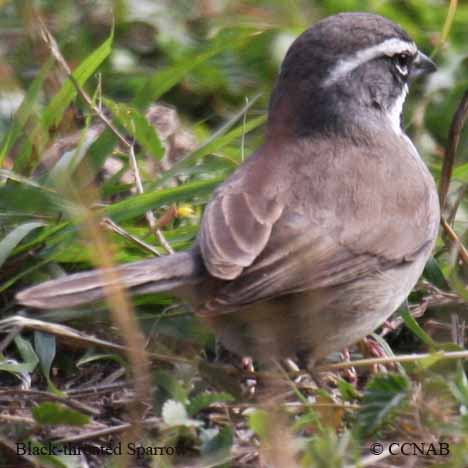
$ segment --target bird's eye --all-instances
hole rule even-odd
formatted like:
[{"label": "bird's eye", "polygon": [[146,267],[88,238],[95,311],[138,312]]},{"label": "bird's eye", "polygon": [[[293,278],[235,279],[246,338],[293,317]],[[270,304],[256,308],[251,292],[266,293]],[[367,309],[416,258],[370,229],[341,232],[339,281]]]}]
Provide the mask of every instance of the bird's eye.
[{"label": "bird's eye", "polygon": [[404,53],[400,53],[393,56],[393,61],[396,68],[401,75],[404,76],[408,75],[409,68],[410,62],[410,57],[408,54]]}]

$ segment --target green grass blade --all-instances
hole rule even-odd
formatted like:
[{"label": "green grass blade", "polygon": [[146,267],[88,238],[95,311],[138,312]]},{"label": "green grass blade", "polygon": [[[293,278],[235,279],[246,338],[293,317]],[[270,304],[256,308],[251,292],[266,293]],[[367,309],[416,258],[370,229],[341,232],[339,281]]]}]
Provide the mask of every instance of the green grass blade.
[{"label": "green grass blade", "polygon": [[164,148],[155,129],[141,113],[136,109],[122,103],[117,103],[109,99],[105,99],[104,102],[119,122],[132,137],[142,146],[146,153],[159,160],[164,156]]},{"label": "green grass blade", "polygon": [[217,178],[189,183],[173,188],[146,193],[134,196],[116,203],[105,209],[106,215],[111,217],[114,221],[119,222],[131,219],[144,214],[148,209],[152,209],[159,206],[193,198],[194,197],[208,195],[223,180],[222,176]]},{"label": "green grass blade", "polygon": [[1,166],[6,156],[21,134],[24,126],[30,116],[34,110],[34,103],[45,79],[53,65],[54,61],[51,56],[42,67],[38,74],[31,84],[21,104],[17,110],[14,117],[10,128],[3,140],[0,146],[0,166]]},{"label": "green grass blade", "polygon": [[437,343],[426,333],[415,319],[410,313],[406,306],[401,306],[399,311],[403,320],[405,324],[413,333],[416,336],[426,345],[432,350],[438,349]]},{"label": "green grass blade", "polygon": [[40,222],[28,222],[18,226],[6,235],[0,242],[0,267],[1,267],[15,247],[33,230],[44,226],[44,223]]},{"label": "green grass blade", "polygon": [[184,56],[174,64],[169,66],[163,70],[159,70],[153,74],[137,94],[134,101],[134,105],[140,109],[150,102],[155,101],[177,84],[192,70],[214,56],[228,49],[238,48],[246,44],[248,40],[252,35],[252,31],[232,32],[223,31],[216,39],[210,42],[210,45],[206,49],[192,57]]},{"label": "green grass blade", "polygon": [[[232,142],[239,138],[245,133],[247,133],[264,124],[266,120],[266,114],[252,119],[245,123],[243,123],[224,135],[224,133],[241,115],[237,114],[229,123],[228,121],[229,126],[222,126],[223,133],[217,132],[206,142],[186,157],[178,162],[169,170],[164,172],[154,185],[156,186],[179,173],[184,169],[194,165],[202,158],[208,154],[218,151]],[[249,105],[252,105],[253,100]]]},{"label": "green grass blade", "polygon": [[[53,125],[57,125],[61,120],[64,112],[73,99],[77,96],[77,90],[69,78],[50,102],[42,117],[42,124],[44,128],[49,128]],[[110,36],[95,50],[74,70],[72,74],[78,84],[82,87],[86,82],[96,71],[99,67],[110,54],[112,50],[113,36],[113,29]]]}]

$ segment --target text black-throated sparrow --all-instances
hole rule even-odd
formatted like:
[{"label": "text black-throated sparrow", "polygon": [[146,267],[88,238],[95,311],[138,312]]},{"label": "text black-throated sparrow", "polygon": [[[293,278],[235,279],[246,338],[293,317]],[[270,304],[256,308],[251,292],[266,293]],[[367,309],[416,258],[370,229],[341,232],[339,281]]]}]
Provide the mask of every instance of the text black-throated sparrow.
[{"label": "text black-throated sparrow", "polygon": [[[194,311],[211,325],[227,348],[239,354],[263,358],[290,356],[297,352],[307,353],[313,361],[354,342],[374,330],[404,301],[421,274],[435,241],[439,219],[438,199],[433,179],[411,142],[401,128],[401,112],[411,78],[435,70],[434,65],[399,26],[379,16],[360,13],[344,13],[324,19],[307,30],[291,46],[284,60],[270,104],[265,143],[219,187],[206,207],[199,235],[192,250],[117,267],[120,279],[132,292],[170,291],[191,303]],[[101,275],[93,271],[72,275],[33,287],[18,294],[19,303],[42,308],[72,306],[97,299],[103,296]]]}]

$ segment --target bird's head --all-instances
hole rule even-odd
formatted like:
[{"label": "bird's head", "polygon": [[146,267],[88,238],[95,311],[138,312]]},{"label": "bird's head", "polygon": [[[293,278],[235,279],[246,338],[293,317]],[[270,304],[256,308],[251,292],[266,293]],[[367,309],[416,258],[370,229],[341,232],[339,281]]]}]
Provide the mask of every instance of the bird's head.
[{"label": "bird's head", "polygon": [[270,127],[291,124],[294,134],[305,135],[318,131],[335,130],[349,130],[350,125],[381,126],[385,123],[399,133],[402,107],[408,91],[408,86],[412,79],[436,70],[434,63],[418,49],[415,43],[400,26],[380,16],[366,13],[343,13],[326,18],[312,26],[296,39],[286,54],[270,104]]}]

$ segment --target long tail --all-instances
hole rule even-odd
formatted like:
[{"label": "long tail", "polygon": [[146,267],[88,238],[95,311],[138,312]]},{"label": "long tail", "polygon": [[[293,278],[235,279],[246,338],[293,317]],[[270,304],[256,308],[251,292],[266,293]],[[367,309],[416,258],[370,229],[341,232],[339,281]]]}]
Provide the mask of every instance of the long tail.
[{"label": "long tail", "polygon": [[205,273],[203,262],[198,252],[191,250],[170,255],[123,265],[111,270],[117,274],[111,276],[114,280],[109,279],[108,270],[96,270],[74,274],[61,278],[45,282],[36,286],[24,290],[17,294],[16,298],[19,303],[32,307],[44,309],[51,309],[75,306],[96,301],[104,296],[104,288],[118,283],[127,288],[133,293],[155,292],[168,291],[183,286],[196,283],[202,279]]}]

